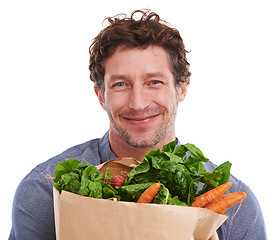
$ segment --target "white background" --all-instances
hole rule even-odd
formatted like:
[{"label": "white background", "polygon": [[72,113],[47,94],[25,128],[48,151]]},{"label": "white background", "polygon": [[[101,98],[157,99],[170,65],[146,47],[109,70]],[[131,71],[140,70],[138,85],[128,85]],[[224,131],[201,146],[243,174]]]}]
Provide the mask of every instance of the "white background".
[{"label": "white background", "polygon": [[121,13],[129,13],[138,8],[150,8],[180,31],[187,49],[192,52],[187,55],[191,66],[192,76],[186,100],[180,104],[177,120],[177,135],[182,143],[190,142],[199,147],[209,159],[218,164],[229,160],[232,164],[232,174],[250,186],[259,199],[265,218],[269,239],[274,239],[274,232],[270,225],[273,213],[272,184],[274,164],[273,149],[273,102],[274,79],[273,68],[274,44],[273,25],[273,6],[271,1],[142,1],[95,1],[61,1],[7,0],[0,3],[0,82],[1,122],[0,126],[1,146],[1,223],[0,239],[7,239],[11,226],[11,212],[13,197],[17,186],[23,177],[36,165],[72,146],[94,138],[101,137],[108,128],[107,116],[100,106],[93,91],[93,83],[89,80],[88,61],[88,49],[92,40],[102,28],[102,19]]}]

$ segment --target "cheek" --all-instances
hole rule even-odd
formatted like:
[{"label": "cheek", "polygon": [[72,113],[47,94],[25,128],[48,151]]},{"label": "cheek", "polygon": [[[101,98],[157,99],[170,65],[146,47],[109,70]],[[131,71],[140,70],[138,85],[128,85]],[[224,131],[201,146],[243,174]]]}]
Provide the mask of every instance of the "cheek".
[{"label": "cheek", "polygon": [[117,93],[108,93],[107,95],[106,93],[105,103],[105,107],[107,111],[112,113],[112,115],[115,115],[116,112],[125,107],[125,103],[127,102],[127,98],[126,98],[125,94]]},{"label": "cheek", "polygon": [[151,93],[151,97],[152,97],[154,102],[159,105],[167,109],[169,109],[173,108],[174,105],[177,104],[176,96],[175,91],[174,91],[170,89],[163,89],[152,95]]}]

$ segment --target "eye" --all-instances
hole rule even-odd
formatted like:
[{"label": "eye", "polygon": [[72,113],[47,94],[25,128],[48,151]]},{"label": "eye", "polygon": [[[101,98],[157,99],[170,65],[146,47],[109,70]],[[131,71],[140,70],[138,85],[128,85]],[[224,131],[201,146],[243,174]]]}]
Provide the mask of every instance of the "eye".
[{"label": "eye", "polygon": [[156,85],[161,84],[164,82],[157,80],[153,80],[149,83],[152,85]]},{"label": "eye", "polygon": [[127,85],[123,82],[118,82],[116,83],[115,83],[111,86],[114,87],[123,87]]},{"label": "eye", "polygon": [[118,81],[114,83],[111,85],[111,88],[116,91],[123,91],[128,88],[128,84],[126,82],[122,81]]}]

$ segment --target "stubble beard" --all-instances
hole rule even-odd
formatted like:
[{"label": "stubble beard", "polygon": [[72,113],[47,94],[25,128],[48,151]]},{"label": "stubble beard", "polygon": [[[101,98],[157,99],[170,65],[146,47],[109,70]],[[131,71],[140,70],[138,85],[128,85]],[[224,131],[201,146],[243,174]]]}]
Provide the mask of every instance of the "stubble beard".
[{"label": "stubble beard", "polygon": [[[145,134],[137,139],[136,140],[136,136],[131,136],[133,135],[129,133],[125,127],[116,123],[110,111],[107,108],[107,112],[110,122],[111,126],[124,142],[135,148],[149,148],[154,146],[160,142],[170,131],[174,125],[175,123],[177,112],[178,106],[178,102],[176,98],[176,102],[172,108],[170,112],[170,114],[169,118],[165,121],[164,121],[154,130],[152,134],[147,135]],[[163,109],[162,114],[163,116],[164,111]]]}]

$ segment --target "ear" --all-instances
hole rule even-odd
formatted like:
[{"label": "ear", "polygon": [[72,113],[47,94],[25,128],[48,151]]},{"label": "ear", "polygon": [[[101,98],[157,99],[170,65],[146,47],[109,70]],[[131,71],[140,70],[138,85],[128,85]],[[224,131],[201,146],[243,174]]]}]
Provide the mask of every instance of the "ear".
[{"label": "ear", "polygon": [[186,82],[180,82],[178,88],[178,98],[179,102],[185,101],[184,100],[187,93],[187,85],[188,81],[184,81]]},{"label": "ear", "polygon": [[104,109],[106,109],[105,106],[104,96],[102,94],[101,90],[97,89],[99,88],[94,87],[94,90],[96,94],[100,104]]}]

